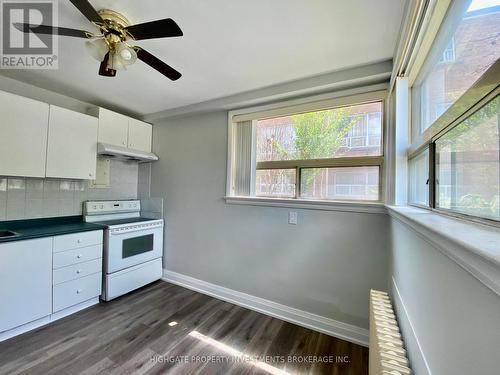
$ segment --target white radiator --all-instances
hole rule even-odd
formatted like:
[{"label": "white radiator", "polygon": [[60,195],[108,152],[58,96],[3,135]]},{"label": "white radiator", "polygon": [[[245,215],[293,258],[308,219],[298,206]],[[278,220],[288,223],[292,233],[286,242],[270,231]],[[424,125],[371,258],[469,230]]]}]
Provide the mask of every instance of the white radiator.
[{"label": "white radiator", "polygon": [[370,325],[369,348],[369,375],[406,375],[411,373],[397,322],[388,294],[380,291],[371,290],[370,295]]}]

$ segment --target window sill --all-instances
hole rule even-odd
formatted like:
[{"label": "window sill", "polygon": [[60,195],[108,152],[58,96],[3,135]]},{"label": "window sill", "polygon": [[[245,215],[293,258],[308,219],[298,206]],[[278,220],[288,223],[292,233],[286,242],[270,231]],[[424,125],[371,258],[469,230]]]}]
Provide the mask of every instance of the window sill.
[{"label": "window sill", "polygon": [[500,229],[447,216],[424,209],[414,207],[386,206],[390,216],[405,224],[423,237],[444,254],[453,260],[500,296]]},{"label": "window sill", "polygon": [[313,209],[320,210],[335,211],[385,214],[387,212],[384,204],[376,202],[361,202],[357,201],[353,202],[344,202],[334,201],[316,200],[298,199],[276,198],[255,197],[241,196],[227,196],[224,198],[227,204],[236,204],[260,206],[281,207],[303,209]]}]

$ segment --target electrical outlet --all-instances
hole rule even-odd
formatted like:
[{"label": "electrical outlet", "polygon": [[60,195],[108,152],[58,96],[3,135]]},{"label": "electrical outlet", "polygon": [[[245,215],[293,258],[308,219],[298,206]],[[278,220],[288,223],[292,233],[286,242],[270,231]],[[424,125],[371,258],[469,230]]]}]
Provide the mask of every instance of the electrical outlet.
[{"label": "electrical outlet", "polygon": [[288,216],[288,223],[292,225],[297,225],[297,223],[298,215],[296,211],[289,211]]}]

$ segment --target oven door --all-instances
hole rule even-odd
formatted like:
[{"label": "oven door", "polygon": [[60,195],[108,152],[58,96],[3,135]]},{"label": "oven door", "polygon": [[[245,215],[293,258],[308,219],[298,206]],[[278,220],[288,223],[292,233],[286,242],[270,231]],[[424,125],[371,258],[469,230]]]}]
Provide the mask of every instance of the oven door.
[{"label": "oven door", "polygon": [[140,229],[130,229],[124,228],[107,230],[107,248],[105,252],[105,271],[108,274],[152,260],[161,257],[163,252],[163,225],[155,227],[150,225],[148,228]]}]

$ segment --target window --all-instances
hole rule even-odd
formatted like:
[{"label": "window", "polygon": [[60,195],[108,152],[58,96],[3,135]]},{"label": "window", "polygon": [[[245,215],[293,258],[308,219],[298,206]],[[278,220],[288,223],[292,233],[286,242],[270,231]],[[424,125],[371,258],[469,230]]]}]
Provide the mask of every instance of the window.
[{"label": "window", "polygon": [[295,195],[296,169],[262,169],[256,171],[256,196],[277,197],[275,198],[284,197],[294,197]]},{"label": "window", "polygon": [[381,126],[382,106],[381,102],[374,102],[360,105],[303,113],[257,120],[256,128],[257,146],[257,162],[271,161],[320,159],[337,158],[345,156],[351,157],[364,156],[381,156]]},{"label": "window", "polygon": [[302,169],[301,184],[301,196],[310,199],[341,200],[358,200],[377,201],[379,198],[379,167],[341,167],[339,168],[306,168]]},{"label": "window", "polygon": [[[375,161],[376,166],[362,167],[332,167],[344,158],[359,158],[370,156],[381,156],[382,124],[382,102],[376,102],[262,119],[256,120],[256,137],[257,141],[256,156],[257,163],[255,195],[273,197],[294,197],[307,199],[379,201],[379,160]],[[284,169],[292,164],[293,168]],[[359,165],[364,165],[360,158]]]},{"label": "window", "polygon": [[429,206],[429,196],[428,192],[429,178],[429,152],[427,148],[425,150],[413,158],[409,162],[409,202],[415,204],[425,206]]},{"label": "window", "polygon": [[500,165],[499,160],[500,152],[499,121],[500,109],[499,105],[500,97],[498,97],[459,124],[436,141],[436,207],[485,218],[500,220]]},{"label": "window", "polygon": [[[380,190],[380,178],[383,160],[383,100],[386,94],[384,90],[357,96],[337,98],[323,102],[292,106],[233,116],[230,122],[232,136],[236,143],[232,159],[234,166],[230,171],[232,175],[229,195],[311,200],[375,202],[381,201]],[[246,174],[251,174],[253,178],[241,177],[242,170]],[[251,184],[250,189],[241,186]],[[252,147],[246,147],[249,143],[252,142]]]},{"label": "window", "polygon": [[500,56],[500,2],[494,1],[473,0],[468,2],[468,7],[463,8],[463,1],[455,2],[448,12],[448,16],[443,24],[424,65],[414,86],[414,106],[421,109],[414,112],[414,123],[419,124],[418,130],[421,134],[432,125],[461,95],[465,93],[488,68],[493,65]]},{"label": "window", "polygon": [[428,55],[412,87],[412,142],[409,154],[409,203],[429,207],[441,212],[487,220],[500,221],[500,109],[499,105],[500,97],[499,79],[500,73],[500,1],[471,0],[451,3]]}]

